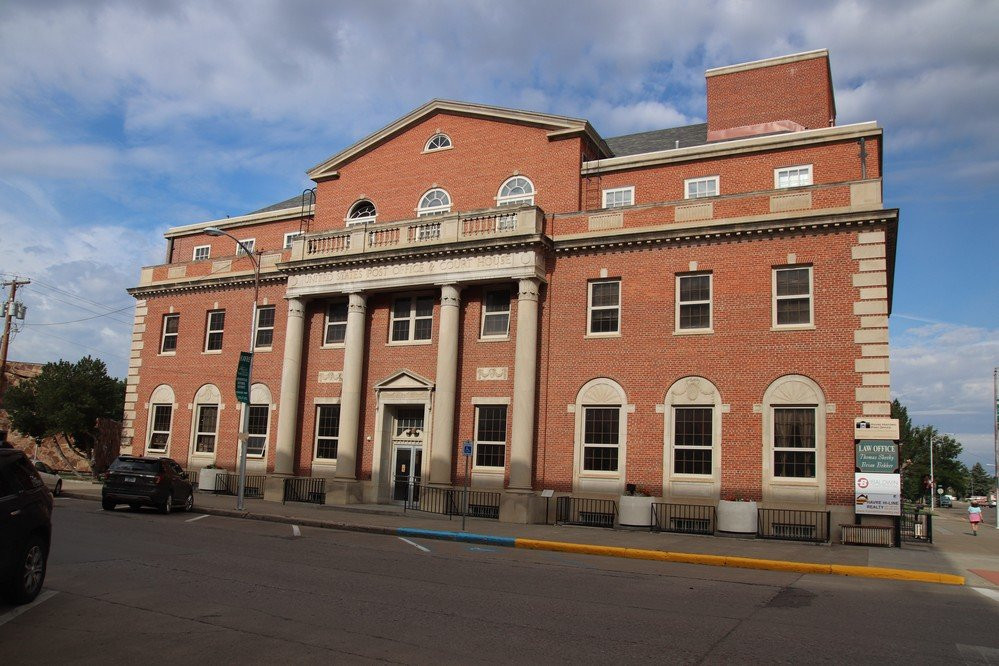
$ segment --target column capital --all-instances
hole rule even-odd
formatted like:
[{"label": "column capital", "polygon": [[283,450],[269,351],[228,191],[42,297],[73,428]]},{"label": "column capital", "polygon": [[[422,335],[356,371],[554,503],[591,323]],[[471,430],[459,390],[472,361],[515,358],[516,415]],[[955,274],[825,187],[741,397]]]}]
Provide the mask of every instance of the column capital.
[{"label": "column capital", "polygon": [[366,310],[366,302],[367,294],[363,292],[348,292],[348,312],[355,312],[364,313]]},{"label": "column capital", "polygon": [[289,317],[304,317],[305,300],[297,297],[291,297],[287,298],[288,304],[288,313]]},{"label": "column capital", "polygon": [[518,300],[525,300],[538,301],[540,289],[540,280],[536,278],[521,278],[518,283]]},{"label": "column capital", "polygon": [[441,285],[441,305],[457,307],[460,303],[460,294],[462,287],[462,285],[455,283],[446,283]]}]

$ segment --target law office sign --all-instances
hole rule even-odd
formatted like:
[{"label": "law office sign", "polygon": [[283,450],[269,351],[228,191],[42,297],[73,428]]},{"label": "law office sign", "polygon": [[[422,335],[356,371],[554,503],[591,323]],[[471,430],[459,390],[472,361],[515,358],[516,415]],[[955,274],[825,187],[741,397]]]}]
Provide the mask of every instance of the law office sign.
[{"label": "law office sign", "polygon": [[875,473],[892,473],[897,471],[899,467],[898,458],[898,447],[895,442],[884,440],[858,440],[856,444],[856,467],[860,472]]},{"label": "law office sign", "polygon": [[859,515],[880,515],[899,516],[901,512],[901,486],[899,474],[864,473],[855,473],[855,512]]}]

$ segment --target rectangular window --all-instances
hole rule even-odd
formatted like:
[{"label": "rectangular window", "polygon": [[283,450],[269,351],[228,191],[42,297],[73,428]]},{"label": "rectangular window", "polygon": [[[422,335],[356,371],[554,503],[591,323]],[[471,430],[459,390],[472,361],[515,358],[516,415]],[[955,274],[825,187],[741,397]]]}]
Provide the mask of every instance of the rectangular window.
[{"label": "rectangular window", "polygon": [[774,183],[776,189],[788,188],[813,185],[812,169],[812,165],[802,165],[798,166],[774,169]]},{"label": "rectangular window", "polygon": [[215,452],[215,446],[217,431],[218,405],[198,405],[197,410],[197,414],[195,440],[195,453],[212,454]]},{"label": "rectangular window", "polygon": [[195,261],[206,260],[210,258],[211,246],[209,245],[202,245],[200,246],[195,246],[193,250],[193,260]]},{"label": "rectangular window", "polygon": [[270,348],[273,343],[273,339],[275,320],[275,306],[264,306],[257,309],[257,327],[255,343],[255,348]]},{"label": "rectangular window", "polygon": [[249,416],[247,450],[247,455],[251,457],[263,457],[266,449],[269,421],[269,416],[270,410],[269,405],[254,405],[252,403],[249,407]]},{"label": "rectangular window", "polygon": [[511,295],[509,289],[486,291],[483,309],[481,337],[507,337],[509,332],[511,301]]},{"label": "rectangular window", "polygon": [[395,299],[391,315],[391,332],[390,341],[395,342],[401,342],[430,340],[432,331],[434,298],[429,296],[405,297]]},{"label": "rectangular window", "polygon": [[315,458],[333,460],[337,458],[339,424],[340,420],[340,405],[318,405],[317,409],[316,422],[316,446]]},{"label": "rectangular window", "polygon": [[503,468],[505,464],[505,448],[507,416],[507,407],[503,405],[482,405],[476,407],[475,444],[475,467],[482,467]]},{"label": "rectangular window", "polygon": [[809,407],[773,408],[773,421],[774,477],[815,478],[816,445],[815,424],[815,408]]},{"label": "rectangular window", "polygon": [[325,326],[324,345],[339,344],[344,343],[347,324],[348,304],[346,301],[336,301],[327,306]]},{"label": "rectangular window", "polygon": [[696,275],[683,275],[677,276],[676,290],[678,307],[676,324],[677,330],[685,331],[690,330],[710,330],[712,325],[712,297],[711,293],[712,283],[712,274],[698,274]]},{"label": "rectangular window", "polygon": [[713,408],[709,407],[674,408],[674,474],[685,474],[710,475],[712,471],[712,430]]},{"label": "rectangular window", "polygon": [[237,243],[236,256],[244,256],[249,253],[253,253],[255,250],[255,241],[254,237],[249,239],[241,239]]},{"label": "rectangular window", "polygon": [[620,332],[620,280],[595,281],[589,284],[589,296],[588,300],[589,310],[589,334],[614,334]]},{"label": "rectangular window", "polygon": [[148,452],[164,453],[168,447],[171,426],[172,410],[172,405],[168,404],[155,404],[152,406],[153,414],[151,428],[148,446]]},{"label": "rectangular window", "polygon": [[813,322],[812,267],[807,267],[780,268],[774,269],[773,282],[773,322],[775,327],[811,326]]},{"label": "rectangular window", "polygon": [[628,187],[616,188],[603,190],[603,208],[614,208],[634,205],[634,186]]},{"label": "rectangular window", "polygon": [[283,245],[283,249],[290,249],[294,240],[304,235],[300,232],[290,232],[284,234]]},{"label": "rectangular window", "polygon": [[583,470],[589,471],[613,472],[618,470],[620,407],[584,407]]},{"label": "rectangular window", "polygon": [[161,348],[161,353],[171,353],[176,351],[179,333],[179,314],[168,314],[163,316],[163,322]]},{"label": "rectangular window", "polygon": [[218,351],[222,349],[225,315],[225,310],[211,310],[207,314],[205,351]]},{"label": "rectangular window", "polygon": [[685,199],[692,199],[717,196],[719,193],[719,176],[712,176],[710,177],[705,177],[685,180]]}]

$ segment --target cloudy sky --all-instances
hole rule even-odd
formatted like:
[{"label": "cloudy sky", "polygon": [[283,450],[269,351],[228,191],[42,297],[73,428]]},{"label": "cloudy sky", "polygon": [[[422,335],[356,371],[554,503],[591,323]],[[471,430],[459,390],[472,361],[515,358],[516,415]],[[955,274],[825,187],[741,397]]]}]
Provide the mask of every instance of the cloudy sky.
[{"label": "cloudy sky", "polygon": [[703,121],[704,69],[817,48],[830,49],[839,124],[876,119],[886,130],[886,205],[902,209],[891,331],[893,391],[916,421],[956,435],[966,449],[966,462],[992,462],[992,369],[999,365],[999,205],[999,3],[991,2],[639,2],[462,2],[204,1],[6,0],[0,3],[0,277],[30,277],[31,285],[17,293],[30,309],[11,346],[11,359],[40,362],[97,355],[120,377],[126,373],[132,304],[124,289],[137,283],[140,266],[161,263],[165,249],[162,232],[171,226],[241,214],[297,194],[310,185],[303,171],[432,98],[449,98],[588,118],[604,137]]}]

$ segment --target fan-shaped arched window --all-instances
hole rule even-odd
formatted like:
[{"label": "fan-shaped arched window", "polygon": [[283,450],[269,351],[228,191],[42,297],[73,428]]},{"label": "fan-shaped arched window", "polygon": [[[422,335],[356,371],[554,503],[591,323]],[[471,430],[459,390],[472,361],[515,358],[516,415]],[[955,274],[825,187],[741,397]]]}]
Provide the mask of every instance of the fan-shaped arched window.
[{"label": "fan-shaped arched window", "polygon": [[424,150],[427,152],[446,149],[453,146],[452,142],[449,136],[443,133],[438,132],[428,140]]},{"label": "fan-shaped arched window", "polygon": [[377,215],[376,209],[373,203],[366,199],[362,199],[354,204],[350,209],[346,221],[347,225],[361,224],[374,222]]},{"label": "fan-shaped arched window", "polygon": [[444,190],[440,188],[434,188],[425,193],[420,201],[417,211],[418,217],[444,214],[450,212],[451,204],[451,200],[449,194]]},{"label": "fan-shaped arched window", "polygon": [[505,181],[501,187],[497,199],[497,204],[500,206],[519,205],[523,204],[530,205],[534,205],[534,199],[535,189],[532,182],[528,178],[521,176],[515,176]]}]

